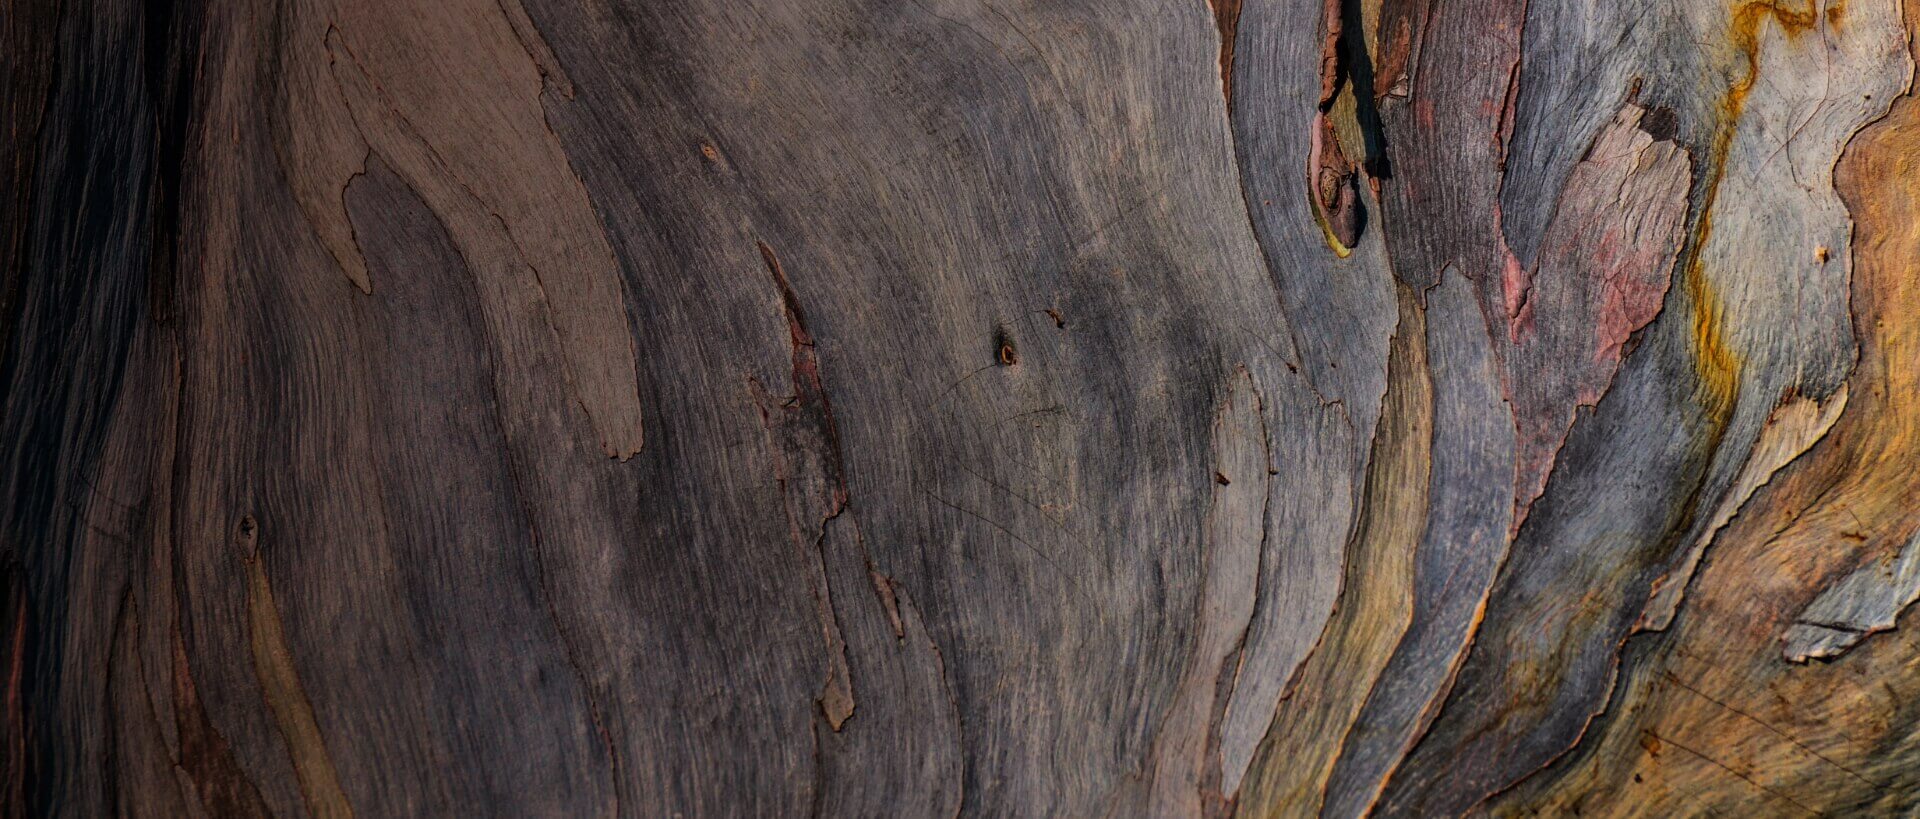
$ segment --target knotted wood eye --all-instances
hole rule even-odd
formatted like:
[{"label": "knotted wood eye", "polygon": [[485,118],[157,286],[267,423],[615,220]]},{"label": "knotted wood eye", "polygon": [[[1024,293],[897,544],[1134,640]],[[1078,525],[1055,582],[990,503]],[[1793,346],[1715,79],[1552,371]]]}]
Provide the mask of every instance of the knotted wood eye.
[{"label": "knotted wood eye", "polygon": [[1339,256],[1346,256],[1357,243],[1364,226],[1364,214],[1359,196],[1357,167],[1344,155],[1331,119],[1325,112],[1315,116],[1309,161],[1309,189],[1315,217],[1325,234],[1327,240]]},{"label": "knotted wood eye", "polygon": [[993,339],[993,346],[995,358],[998,364],[1002,366],[1013,366],[1019,362],[1019,357],[1017,349],[1004,328],[996,328]]}]

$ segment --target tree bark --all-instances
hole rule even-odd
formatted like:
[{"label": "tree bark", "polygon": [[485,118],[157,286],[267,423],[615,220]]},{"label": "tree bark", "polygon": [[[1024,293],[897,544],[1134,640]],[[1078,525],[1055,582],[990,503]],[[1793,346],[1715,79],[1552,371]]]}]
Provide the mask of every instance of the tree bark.
[{"label": "tree bark", "polygon": [[1920,645],[1898,619],[1920,593],[1920,167],[1920,109],[1908,94],[1919,0],[1716,0],[1653,5],[1562,0],[755,0],[678,3],[649,0],[13,0],[0,13],[6,71],[0,434],[6,516],[0,534],[0,801],[6,815],[510,815],[1881,815],[1920,808]]}]

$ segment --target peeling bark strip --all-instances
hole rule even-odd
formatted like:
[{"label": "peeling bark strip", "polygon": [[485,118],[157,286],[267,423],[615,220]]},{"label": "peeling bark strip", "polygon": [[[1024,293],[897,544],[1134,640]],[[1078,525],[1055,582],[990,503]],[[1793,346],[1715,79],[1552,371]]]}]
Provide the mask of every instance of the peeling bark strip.
[{"label": "peeling bark strip", "polygon": [[1911,632],[1920,570],[1920,106],[1911,94],[1920,0],[1725,0],[1660,5],[1496,0],[1067,1],[241,0],[16,0],[0,18],[0,190],[0,727],[0,815],[39,815],[1614,816],[1908,815],[1920,806],[1920,649]]}]

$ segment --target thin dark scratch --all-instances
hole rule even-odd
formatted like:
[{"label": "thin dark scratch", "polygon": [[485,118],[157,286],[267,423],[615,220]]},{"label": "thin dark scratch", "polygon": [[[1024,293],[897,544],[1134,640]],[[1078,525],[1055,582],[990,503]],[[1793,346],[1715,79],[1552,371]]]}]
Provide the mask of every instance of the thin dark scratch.
[{"label": "thin dark scratch", "polygon": [[953,503],[927,489],[922,489],[924,494],[945,506],[989,525],[1007,535],[1044,561],[1058,573],[1065,585],[1088,602],[1094,602],[1066,570],[1046,552],[1005,526],[976,512]]}]

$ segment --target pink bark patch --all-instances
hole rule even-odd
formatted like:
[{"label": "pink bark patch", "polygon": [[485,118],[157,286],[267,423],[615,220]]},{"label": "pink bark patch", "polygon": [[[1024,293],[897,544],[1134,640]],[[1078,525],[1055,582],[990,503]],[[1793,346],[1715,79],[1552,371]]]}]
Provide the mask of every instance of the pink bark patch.
[{"label": "pink bark patch", "polygon": [[1542,492],[1579,406],[1595,406],[1611,385],[1629,338],[1659,314],[1683,235],[1690,162],[1685,152],[1669,141],[1657,141],[1638,127],[1644,109],[1630,103],[1600,132],[1588,154],[1571,172],[1530,273],[1508,251],[1502,281],[1509,322],[1508,388],[1516,420],[1515,529]]}]

